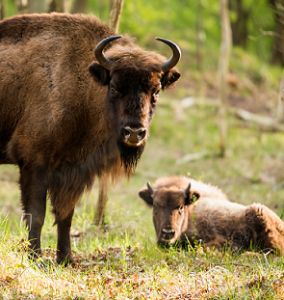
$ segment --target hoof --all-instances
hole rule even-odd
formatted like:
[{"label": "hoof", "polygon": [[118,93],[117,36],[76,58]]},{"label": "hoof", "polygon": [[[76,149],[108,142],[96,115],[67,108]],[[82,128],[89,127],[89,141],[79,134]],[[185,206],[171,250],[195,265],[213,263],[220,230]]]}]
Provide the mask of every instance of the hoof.
[{"label": "hoof", "polygon": [[74,263],[74,261],[72,255],[73,254],[65,254],[61,253],[59,254],[58,252],[56,260],[57,264],[63,265],[65,267]]}]

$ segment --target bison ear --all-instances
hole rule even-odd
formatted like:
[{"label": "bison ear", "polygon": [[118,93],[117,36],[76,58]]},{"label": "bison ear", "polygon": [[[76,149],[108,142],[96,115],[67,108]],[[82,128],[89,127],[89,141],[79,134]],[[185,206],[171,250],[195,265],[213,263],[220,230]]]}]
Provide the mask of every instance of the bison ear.
[{"label": "bison ear", "polygon": [[107,70],[103,67],[97,62],[93,62],[89,67],[89,71],[92,76],[96,82],[97,82],[103,85],[108,85],[110,81],[110,78],[109,71]]},{"label": "bison ear", "polygon": [[189,198],[189,204],[191,204],[198,200],[200,198],[200,194],[195,192],[191,194]]},{"label": "bison ear", "polygon": [[191,193],[190,188],[191,190],[191,183],[189,183],[187,188],[184,190],[185,196],[185,205],[189,205],[193,203],[197,200],[199,199],[200,195],[200,194],[195,192]]},{"label": "bison ear", "polygon": [[146,188],[139,191],[139,197],[145,201],[147,205],[151,206],[152,208],[153,204],[153,199],[151,195],[151,192],[147,189],[149,188]]},{"label": "bison ear", "polygon": [[164,74],[161,80],[162,88],[163,89],[165,89],[169,87],[173,84],[181,77],[181,73],[179,72],[177,68],[172,68]]}]

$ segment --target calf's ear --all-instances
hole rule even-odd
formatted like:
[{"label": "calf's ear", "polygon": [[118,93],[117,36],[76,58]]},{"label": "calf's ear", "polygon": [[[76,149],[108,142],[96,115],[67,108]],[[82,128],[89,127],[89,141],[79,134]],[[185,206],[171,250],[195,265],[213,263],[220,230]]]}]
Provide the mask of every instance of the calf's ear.
[{"label": "calf's ear", "polygon": [[178,70],[177,68],[172,68],[172,69],[168,71],[163,75],[161,80],[162,88],[163,89],[165,89],[169,87],[175,83],[181,76],[181,74]]},{"label": "calf's ear", "polygon": [[191,194],[191,203],[193,203],[199,199],[200,198],[200,194],[196,192],[195,192]]},{"label": "calf's ear", "polygon": [[191,204],[197,200],[199,199],[200,195],[199,193],[195,192],[191,193],[190,188],[191,190],[191,183],[189,183],[188,187],[184,190],[185,196],[185,205],[187,205]]},{"label": "calf's ear", "polygon": [[145,201],[147,205],[151,206],[152,208],[153,204],[153,199],[151,195],[152,195],[148,188],[145,188],[139,191],[139,197]]},{"label": "calf's ear", "polygon": [[108,85],[110,81],[110,78],[109,71],[107,70],[103,67],[97,62],[93,62],[89,67],[89,71],[92,76],[96,82],[97,82],[103,85]]}]

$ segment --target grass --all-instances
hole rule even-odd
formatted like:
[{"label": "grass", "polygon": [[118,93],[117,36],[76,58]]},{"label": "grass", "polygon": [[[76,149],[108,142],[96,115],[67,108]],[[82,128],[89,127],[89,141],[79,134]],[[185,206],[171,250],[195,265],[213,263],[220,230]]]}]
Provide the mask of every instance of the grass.
[{"label": "grass", "polygon": [[[152,213],[138,197],[138,191],[147,181],[154,182],[158,177],[168,175],[189,175],[194,178],[220,187],[232,201],[248,205],[254,202],[263,203],[281,215],[284,207],[283,142],[283,133],[270,133],[262,132],[255,126],[249,128],[241,121],[230,116],[227,154],[225,158],[218,157],[219,136],[217,127],[218,115],[216,108],[201,105],[187,108],[179,115],[176,109],[181,97],[191,95],[185,78],[179,90],[174,90],[162,95],[152,127],[147,146],[135,173],[129,182],[124,180],[110,191],[106,220],[107,224],[102,230],[93,225],[94,209],[98,192],[97,183],[89,194],[84,196],[81,202],[77,205],[72,225],[72,229],[78,237],[72,237],[72,248],[76,261],[76,265],[65,268],[54,264],[56,244],[56,228],[52,226],[54,219],[49,205],[42,235],[43,256],[37,262],[33,263],[27,259],[26,244],[21,242],[28,237],[21,220],[20,192],[18,186],[18,169],[12,166],[0,166],[0,206],[2,210],[0,224],[0,299],[207,299],[284,299],[283,275],[283,258],[276,255],[251,252],[233,254],[230,250],[220,252],[199,247],[187,251],[171,249],[166,251],[157,247],[155,243],[155,233],[152,221]],[[181,158],[190,153],[197,153],[202,151],[207,151],[206,157],[199,160],[178,164]],[[270,96],[274,85],[269,85],[267,89]],[[277,103],[277,98],[268,97],[270,102]]]}]

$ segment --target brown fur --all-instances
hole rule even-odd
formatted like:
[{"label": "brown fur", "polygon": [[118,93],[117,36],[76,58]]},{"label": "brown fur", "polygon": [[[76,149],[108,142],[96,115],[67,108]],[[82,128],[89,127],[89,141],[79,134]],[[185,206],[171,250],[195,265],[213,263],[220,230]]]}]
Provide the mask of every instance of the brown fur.
[{"label": "brown fur", "polygon": [[[265,206],[260,204],[253,204],[249,206],[245,206],[235,203],[229,201],[223,192],[216,187],[196,181],[187,177],[165,177],[157,180],[153,186],[154,194],[150,195],[148,188],[144,188],[139,192],[139,196],[149,205],[153,208],[153,219],[156,231],[158,243],[165,245],[176,242],[181,243],[190,242],[193,246],[201,241],[208,246],[213,246],[220,249],[226,245],[230,246],[233,250],[248,249],[252,245],[264,249],[275,249],[284,256],[284,222],[273,212]],[[188,205],[184,205],[184,197],[183,191],[188,185],[191,181],[191,186],[190,193],[196,195],[196,201]],[[163,228],[169,230],[174,230],[175,234],[169,239],[163,235]],[[181,206],[185,206],[181,212],[180,208]]]},{"label": "brown fur", "polygon": [[[175,67],[164,74],[161,70],[161,64],[167,59],[154,52],[145,51],[135,44],[131,38],[127,36],[109,44],[104,54],[114,61],[112,69],[108,71],[95,61],[94,50],[99,41],[109,36],[116,35],[114,31],[93,16],[58,14],[17,16],[0,22],[0,164],[17,164],[20,168],[20,182],[22,194],[22,201],[25,212],[33,214],[33,223],[29,237],[33,239],[32,248],[40,248],[40,231],[44,220],[46,195],[48,190],[58,226],[59,236],[64,236],[65,228],[71,221],[75,205],[84,191],[92,186],[95,176],[105,174],[111,175],[114,180],[119,180],[123,174],[129,177],[143,151],[148,135],[149,127],[156,107],[157,97],[152,95],[159,92],[160,87],[167,88],[179,78],[180,74]],[[130,147],[120,140],[120,129],[123,124],[145,127],[148,132],[140,147]],[[70,249],[62,246],[60,262],[65,255],[71,257]],[[115,95],[110,94],[110,85],[115,85],[119,93]],[[70,243],[68,236],[65,244]]]}]

